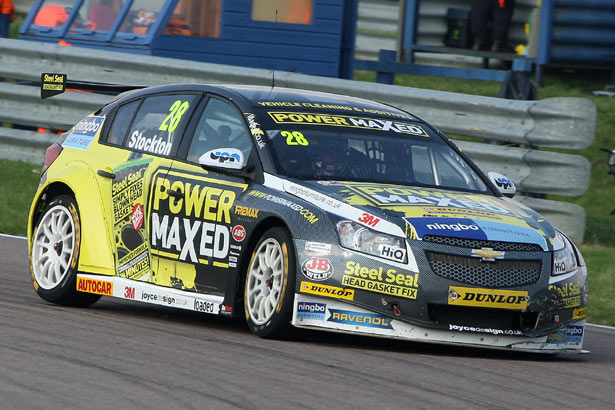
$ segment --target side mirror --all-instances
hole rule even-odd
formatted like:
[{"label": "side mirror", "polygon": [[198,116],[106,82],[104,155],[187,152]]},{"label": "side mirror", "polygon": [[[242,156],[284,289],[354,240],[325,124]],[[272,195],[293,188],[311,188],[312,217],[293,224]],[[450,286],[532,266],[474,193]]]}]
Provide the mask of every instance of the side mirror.
[{"label": "side mirror", "polygon": [[239,149],[233,148],[219,148],[208,151],[199,158],[199,163],[201,166],[221,169],[240,170],[244,168],[246,164],[246,160],[243,154]]},{"label": "side mirror", "polygon": [[512,198],[516,192],[516,188],[514,184],[510,179],[503,175],[499,173],[495,172],[489,172],[488,176],[491,181],[498,189],[503,195]]}]

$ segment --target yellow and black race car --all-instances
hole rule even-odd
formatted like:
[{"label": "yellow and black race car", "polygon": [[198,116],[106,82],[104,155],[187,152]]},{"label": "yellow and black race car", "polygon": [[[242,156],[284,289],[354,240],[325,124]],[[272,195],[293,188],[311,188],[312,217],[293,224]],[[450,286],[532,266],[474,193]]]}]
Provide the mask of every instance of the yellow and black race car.
[{"label": "yellow and black race car", "polygon": [[[30,209],[28,230],[32,282],[37,293],[48,302],[88,306],[104,295],[221,315],[245,315],[251,332],[264,337],[283,337],[295,327],[330,330],[412,340],[547,352],[581,352],[588,298],[587,269],[577,248],[537,213],[511,199],[515,184],[496,172],[485,175],[437,129],[402,109],[358,98],[300,90],[256,86],[182,84],[129,90],[75,125],[47,150],[41,182]],[[48,75],[42,91],[56,94],[66,86],[65,76]]]}]

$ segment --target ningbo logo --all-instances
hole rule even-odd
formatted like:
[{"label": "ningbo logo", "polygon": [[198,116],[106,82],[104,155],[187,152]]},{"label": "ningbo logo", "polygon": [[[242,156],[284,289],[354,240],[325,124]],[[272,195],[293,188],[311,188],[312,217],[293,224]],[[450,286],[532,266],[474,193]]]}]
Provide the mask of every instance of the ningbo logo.
[{"label": "ningbo logo", "polygon": [[452,230],[458,232],[471,230],[475,231],[479,231],[480,229],[478,226],[473,224],[467,225],[461,223],[451,224],[435,223],[433,224],[426,224],[427,228],[431,230]]}]

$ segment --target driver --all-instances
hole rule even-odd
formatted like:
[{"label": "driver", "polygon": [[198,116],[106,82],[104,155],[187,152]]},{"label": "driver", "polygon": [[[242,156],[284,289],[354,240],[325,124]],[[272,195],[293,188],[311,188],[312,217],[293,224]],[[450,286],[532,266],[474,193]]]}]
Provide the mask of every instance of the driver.
[{"label": "driver", "polygon": [[328,177],[341,178],[346,176],[349,167],[347,142],[343,139],[336,139],[329,137],[327,138],[322,138],[318,140],[318,146],[314,148],[317,149],[318,153],[313,163],[315,175],[321,177]]}]

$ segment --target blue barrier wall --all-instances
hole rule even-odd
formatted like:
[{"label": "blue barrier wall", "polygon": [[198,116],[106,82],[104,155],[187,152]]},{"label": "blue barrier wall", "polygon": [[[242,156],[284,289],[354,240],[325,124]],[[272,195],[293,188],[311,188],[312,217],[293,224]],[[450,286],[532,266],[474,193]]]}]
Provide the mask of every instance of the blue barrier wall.
[{"label": "blue barrier wall", "polygon": [[[20,38],[25,39],[50,42],[66,41],[71,44],[95,48],[215,63],[298,72],[308,74],[351,79],[354,56],[354,43],[358,10],[358,0],[312,0],[307,24],[293,24],[253,19],[253,0],[223,0],[216,2],[217,6],[208,10],[216,12],[215,22],[210,12],[192,21],[196,24],[203,24],[203,18],[219,27],[213,35],[203,36],[168,33],[169,20],[183,5],[177,0],[159,0],[148,2],[141,0],[115,0],[117,15],[112,25],[104,30],[99,27],[84,27],[84,22],[89,23],[87,15],[89,2],[82,0],[62,0],[64,5],[68,6],[65,22],[47,26],[34,24],[38,12],[56,0],[36,0],[20,31]],[[155,22],[141,32],[127,31],[126,24],[138,7],[148,7],[155,18]],[[184,4],[193,4],[194,0],[184,0]],[[186,19],[191,17],[188,12],[182,16]]]},{"label": "blue barrier wall", "polygon": [[568,63],[579,64],[615,66],[615,0],[555,0],[554,3],[549,62],[564,65]]}]

